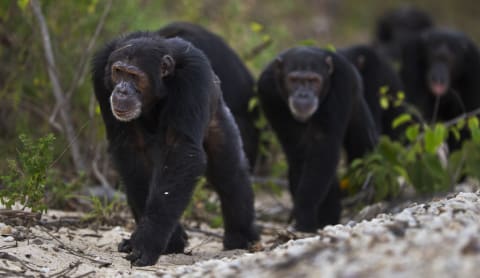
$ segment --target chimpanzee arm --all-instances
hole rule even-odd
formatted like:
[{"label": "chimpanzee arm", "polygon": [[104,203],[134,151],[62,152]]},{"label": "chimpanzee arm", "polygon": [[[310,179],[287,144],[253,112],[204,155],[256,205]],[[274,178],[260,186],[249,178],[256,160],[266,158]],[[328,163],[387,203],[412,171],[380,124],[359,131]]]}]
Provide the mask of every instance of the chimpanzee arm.
[{"label": "chimpanzee arm", "polygon": [[149,188],[149,192],[145,208],[144,214],[136,230],[131,238],[132,244],[132,252],[127,258],[135,265],[140,266],[154,264],[162,252],[164,252],[168,242],[173,233],[177,223],[188,203],[191,197],[197,178],[204,173],[206,165],[206,157],[201,145],[196,144],[185,137],[181,136],[175,136],[174,142],[154,151],[156,155],[153,173]]},{"label": "chimpanzee arm", "polygon": [[304,161],[298,186],[295,193],[294,202],[294,217],[296,221],[296,228],[301,231],[312,232],[318,228],[317,217],[318,207],[324,200],[332,184],[336,178],[336,170],[339,159],[342,140],[342,135],[337,133],[323,133],[317,132],[309,134],[310,140],[307,149],[308,155]]}]

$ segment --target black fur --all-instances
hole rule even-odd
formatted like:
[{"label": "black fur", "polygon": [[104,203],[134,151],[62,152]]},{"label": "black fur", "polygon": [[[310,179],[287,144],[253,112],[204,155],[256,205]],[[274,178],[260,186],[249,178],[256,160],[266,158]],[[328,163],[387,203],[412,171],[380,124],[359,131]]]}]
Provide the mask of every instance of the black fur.
[{"label": "black fur", "polygon": [[[296,222],[296,228],[301,231],[312,231],[325,225],[338,223],[341,211],[339,191],[336,170],[339,161],[341,146],[345,146],[349,160],[353,159],[362,155],[373,148],[377,140],[375,125],[362,95],[361,79],[354,67],[343,57],[331,52],[312,47],[297,47],[288,50],[283,53],[274,61],[268,65],[261,75],[258,84],[258,89],[261,105],[269,122],[279,139],[288,161],[289,167],[289,184],[294,204],[293,216]],[[307,71],[320,74],[331,71],[325,69],[328,58],[333,66],[333,73],[329,76],[325,76],[323,89],[319,97],[318,107],[314,113],[307,121],[299,122],[294,118],[287,102],[288,91],[285,86],[286,75],[292,72],[301,71]]]},{"label": "black fur", "polygon": [[[476,45],[465,34],[455,31],[440,29],[434,29],[423,32],[417,39],[410,42],[406,47],[403,54],[401,74],[405,86],[407,101],[418,107],[427,122],[438,121],[443,122],[480,107],[480,53]],[[432,92],[428,84],[429,74],[436,64],[444,65],[450,71],[443,76],[448,82],[448,90],[444,95],[439,97],[438,110],[435,115],[435,103],[437,98]],[[451,151],[460,147],[461,143],[450,136],[448,144]],[[463,138],[468,137],[468,132],[464,129],[461,134]]]},{"label": "black fur", "polygon": [[251,170],[253,171],[257,157],[259,138],[259,131],[255,126],[255,121],[258,117],[258,109],[249,112],[248,104],[254,93],[254,80],[251,74],[237,55],[226,43],[222,38],[198,25],[184,22],[177,22],[168,25],[158,31],[159,35],[169,38],[178,36],[190,42],[205,53],[209,59],[213,69],[220,79],[225,102],[232,112],[241,134],[245,152],[249,161]]},{"label": "black fur", "polygon": [[402,49],[409,40],[415,37],[422,32],[434,26],[432,18],[424,11],[408,6],[397,8],[386,13],[378,19],[376,26],[374,43],[381,53],[395,61],[401,60]]},{"label": "black fur", "polygon": [[[93,60],[93,81],[95,94],[100,106],[114,163],[126,187],[127,198],[137,224],[136,229],[129,240],[124,240],[119,246],[119,250],[130,253],[127,257],[133,264],[138,266],[154,264],[161,254],[183,251],[187,238],[179,220],[190,199],[197,179],[205,173],[220,195],[225,226],[224,246],[228,249],[237,248],[247,248],[249,244],[259,238],[254,226],[253,194],[249,180],[248,163],[241,146],[239,131],[229,110],[224,103],[218,82],[205,55],[191,44],[181,39],[164,39],[154,33],[136,32],[108,43],[104,48],[97,52]],[[149,94],[153,100],[146,105],[139,118],[126,122],[119,121],[113,116],[109,100],[113,87],[110,72],[111,64],[116,60],[137,61],[137,66],[147,74],[151,87]],[[171,56],[175,63],[174,72],[168,77],[160,78],[160,62],[165,55]]]},{"label": "black fur", "polygon": [[372,47],[364,45],[357,45],[351,47],[339,50],[339,53],[345,56],[358,70],[362,78],[364,91],[364,95],[380,134],[384,134],[395,140],[400,139],[403,135],[404,131],[404,127],[398,127],[394,129],[392,125],[393,120],[406,111],[403,106],[395,107],[392,103],[387,109],[383,109],[380,105],[380,88],[386,86],[388,90],[385,95],[395,99],[397,93],[403,90],[403,85],[400,78],[387,60]]}]

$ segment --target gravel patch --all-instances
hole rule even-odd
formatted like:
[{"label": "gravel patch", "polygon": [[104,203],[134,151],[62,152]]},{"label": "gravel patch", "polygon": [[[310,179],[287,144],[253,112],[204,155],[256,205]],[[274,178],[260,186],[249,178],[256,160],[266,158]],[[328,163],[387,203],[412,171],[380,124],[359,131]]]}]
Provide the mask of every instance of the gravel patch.
[{"label": "gravel patch", "polygon": [[[140,268],[131,267],[123,254],[116,251],[116,246],[121,239],[129,236],[131,231],[122,227],[79,228],[68,226],[52,230],[37,225],[28,229],[21,226],[10,226],[0,222],[0,277],[7,277],[223,277],[407,277],[475,277],[480,260],[480,191],[473,193],[459,192],[419,204],[403,205],[396,213],[378,214],[368,220],[349,221],[342,225],[328,226],[314,234],[302,234],[289,232],[285,224],[265,222],[261,245],[252,253],[243,250],[223,251],[221,241],[222,229],[210,229],[204,225],[189,230],[190,244],[185,254],[163,255],[155,266]],[[65,212],[49,212],[47,217],[61,217]]]},{"label": "gravel patch", "polygon": [[290,241],[272,250],[250,254],[244,254],[237,257],[203,261],[189,266],[181,266],[161,273],[169,277],[472,277],[477,275],[477,267],[480,262],[480,192],[474,193],[459,193],[448,198],[436,200],[423,204],[414,204],[395,214],[381,214],[370,220],[326,227],[314,237]]}]

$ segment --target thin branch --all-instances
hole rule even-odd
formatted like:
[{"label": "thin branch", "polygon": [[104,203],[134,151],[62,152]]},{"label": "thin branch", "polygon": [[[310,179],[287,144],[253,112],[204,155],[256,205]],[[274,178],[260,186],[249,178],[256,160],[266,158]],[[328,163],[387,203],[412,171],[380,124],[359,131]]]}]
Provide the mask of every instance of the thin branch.
[{"label": "thin branch", "polygon": [[273,40],[270,38],[269,38],[258,45],[253,48],[249,53],[245,55],[244,60],[248,61],[252,60],[257,56],[260,54],[272,44]]},{"label": "thin branch", "polygon": [[96,272],[95,270],[91,270],[91,271],[85,273],[77,276],[74,278],[81,278],[86,277],[90,275],[95,274]]},{"label": "thin branch", "polygon": [[103,174],[98,167],[98,162],[100,154],[99,149],[99,148],[98,144],[96,148],[95,146],[95,157],[92,162],[92,168],[94,176],[99,180],[102,185],[102,187],[110,190],[113,189],[113,188],[106,178]]},{"label": "thin branch", "polygon": [[77,172],[82,172],[86,169],[84,159],[81,154],[79,145],[75,140],[75,133],[73,123],[69,113],[67,112],[68,104],[65,100],[65,96],[61,87],[51,44],[50,36],[47,25],[38,0],[31,0],[30,5],[37,20],[42,37],[42,41],[44,49],[45,58],[47,63],[47,68],[54,96],[57,104],[60,104],[60,109],[59,111],[66,137],[70,144],[70,149],[74,165]]},{"label": "thin branch", "polygon": [[[94,33],[89,41],[87,47],[83,53],[80,60],[77,64],[79,64],[78,70],[74,75],[74,79],[71,84],[67,92],[66,96],[66,100],[69,102],[73,94],[78,87],[83,81],[88,71],[88,62],[100,33],[105,25],[105,21],[108,15],[111,10],[112,4],[112,0],[109,0],[106,5],[100,18]],[[61,103],[57,103],[50,117],[50,121],[54,121],[58,113]]]},{"label": "thin branch", "polygon": [[454,125],[458,123],[460,121],[469,118],[473,116],[476,116],[480,114],[480,108],[478,108],[476,109],[471,111],[463,114],[450,120],[444,122],[445,127],[449,127]]},{"label": "thin branch", "polygon": [[97,256],[90,255],[86,253],[81,253],[68,246],[64,243],[58,238],[52,234],[44,227],[40,226],[42,230],[54,240],[59,243],[59,247],[65,250],[72,255],[79,256],[77,257],[83,258],[95,263],[99,264],[100,268],[101,267],[111,266],[111,262],[102,261],[102,260],[94,258]]}]

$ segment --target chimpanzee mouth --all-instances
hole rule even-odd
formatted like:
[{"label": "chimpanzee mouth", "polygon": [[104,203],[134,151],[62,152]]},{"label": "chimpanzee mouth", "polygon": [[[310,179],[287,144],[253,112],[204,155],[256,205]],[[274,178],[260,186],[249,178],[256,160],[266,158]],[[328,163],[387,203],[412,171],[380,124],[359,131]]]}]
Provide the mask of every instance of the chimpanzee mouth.
[{"label": "chimpanzee mouth", "polygon": [[112,106],[112,112],[116,119],[120,121],[126,122],[130,121],[139,117],[141,113],[141,108],[139,107],[135,107],[134,109],[128,110],[124,110],[114,109]]},{"label": "chimpanzee mouth", "polygon": [[430,82],[430,89],[433,94],[433,95],[437,96],[441,96],[445,95],[445,94],[448,90],[448,85],[444,83],[434,82]]},{"label": "chimpanzee mouth", "polygon": [[288,104],[293,117],[298,121],[303,122],[305,122],[313,115],[317,108],[318,104],[318,100],[315,98],[316,99],[305,101],[307,100],[294,100],[293,98],[289,98]]}]

